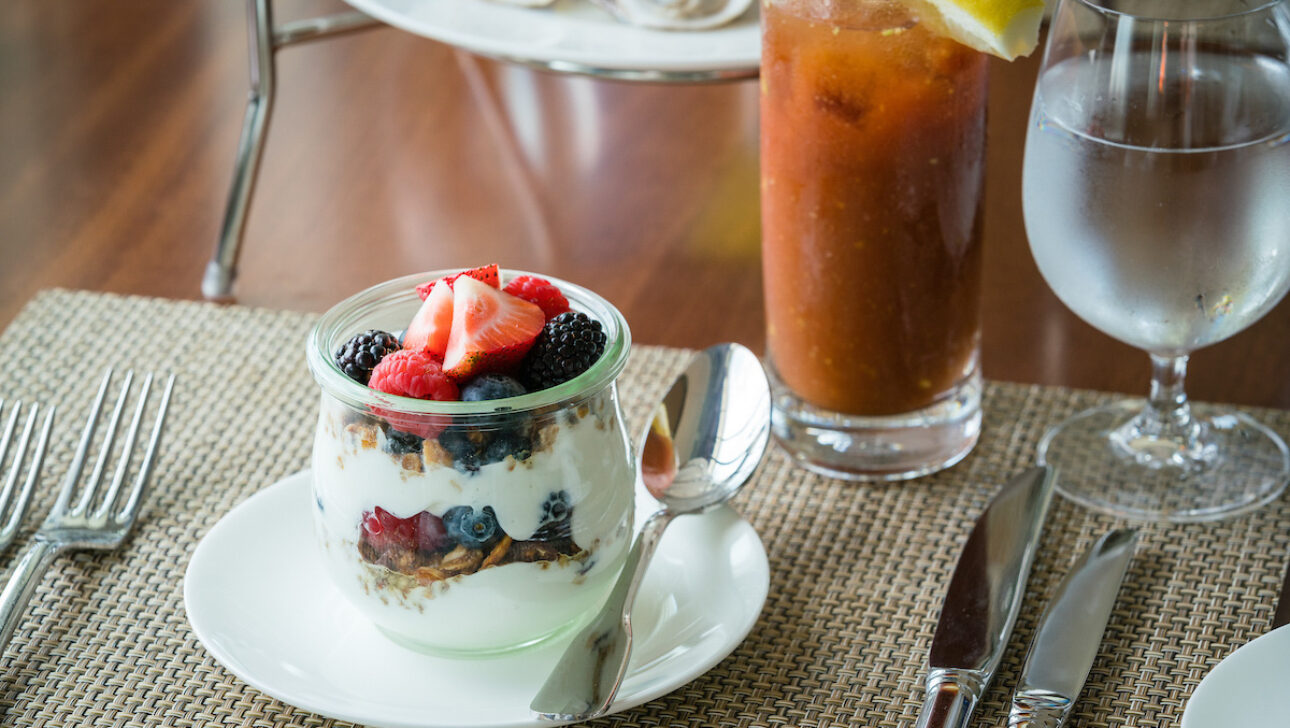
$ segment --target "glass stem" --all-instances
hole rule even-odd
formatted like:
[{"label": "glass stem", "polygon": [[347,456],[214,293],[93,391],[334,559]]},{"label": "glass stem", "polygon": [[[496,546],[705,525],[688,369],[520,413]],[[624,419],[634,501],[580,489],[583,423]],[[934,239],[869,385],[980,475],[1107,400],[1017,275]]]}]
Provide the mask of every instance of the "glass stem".
[{"label": "glass stem", "polygon": [[1187,355],[1165,356],[1151,354],[1152,370],[1151,388],[1147,403],[1138,414],[1110,433],[1110,442],[1123,453],[1146,467],[1173,467],[1196,472],[1213,464],[1217,450],[1202,422],[1194,418],[1184,389]]},{"label": "glass stem", "polygon": [[[1151,354],[1152,373],[1148,403],[1141,416],[1140,428],[1154,430],[1153,434],[1159,437],[1193,439],[1195,435],[1190,407],[1184,389],[1184,383],[1188,359],[1187,355],[1166,356]],[[1150,420],[1155,422],[1154,426],[1149,425]]]}]

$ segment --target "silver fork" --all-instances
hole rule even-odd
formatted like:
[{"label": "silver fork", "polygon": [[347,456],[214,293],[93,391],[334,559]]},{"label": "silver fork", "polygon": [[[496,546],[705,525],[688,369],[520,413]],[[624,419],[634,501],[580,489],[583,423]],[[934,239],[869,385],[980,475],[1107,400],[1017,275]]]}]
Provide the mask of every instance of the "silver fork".
[{"label": "silver fork", "polygon": [[[0,527],[0,552],[13,542],[29,503],[31,494],[38,480],[54,417],[54,407],[48,409],[35,450],[32,454],[27,476],[14,500],[18,480],[40,409],[40,404],[32,402],[28,407],[28,416],[12,461],[9,472],[0,491],[0,514],[8,512],[9,516]],[[14,403],[0,439],[0,465],[2,465],[13,441],[15,431],[23,405],[22,401]],[[4,408],[5,402],[0,398],[0,413]]]},{"label": "silver fork", "polygon": [[[135,480],[125,492],[122,488],[153,380],[152,373],[145,377],[115,472],[105,494],[99,499],[100,486],[133,379],[133,372],[127,372],[93,470],[79,496],[73,499],[113,372],[110,368],[104,376],[85,426],[82,437],[55,504],[13,570],[0,596],[0,652],[7,646],[41,577],[53,560],[64,551],[86,549],[110,550],[119,546],[128,534],[137,516],[151,471],[175,379],[170,375],[163,392],[149,440]],[[100,504],[91,510],[96,500]]]}]

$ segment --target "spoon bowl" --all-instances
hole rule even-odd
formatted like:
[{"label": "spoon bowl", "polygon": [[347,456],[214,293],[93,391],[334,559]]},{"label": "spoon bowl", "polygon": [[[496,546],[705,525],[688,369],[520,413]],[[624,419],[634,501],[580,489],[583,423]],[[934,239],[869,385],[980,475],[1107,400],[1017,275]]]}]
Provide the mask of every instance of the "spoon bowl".
[{"label": "spoon bowl", "polygon": [[650,493],[668,509],[678,514],[698,512],[727,501],[748,479],[761,460],[769,437],[770,397],[763,368],[751,351],[737,344],[721,344],[698,354],[656,407],[652,421],[643,434],[639,452],[641,477]]}]

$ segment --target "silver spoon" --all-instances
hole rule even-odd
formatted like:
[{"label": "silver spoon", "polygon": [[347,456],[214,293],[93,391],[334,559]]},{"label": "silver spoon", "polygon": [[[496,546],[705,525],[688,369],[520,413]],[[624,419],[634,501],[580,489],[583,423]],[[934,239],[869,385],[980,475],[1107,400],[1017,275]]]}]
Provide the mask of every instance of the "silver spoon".
[{"label": "silver spoon", "polygon": [[632,644],[631,609],[648,563],[666,527],[679,515],[702,512],[726,502],[745,484],[763,457],[770,431],[770,393],[766,376],[756,356],[744,346],[727,342],[699,353],[674,383],[657,408],[639,449],[640,475],[644,486],[662,505],[645,523],[602,610],[574,639],[529,707],[543,718],[558,721],[585,721],[607,713],[624,678]]}]

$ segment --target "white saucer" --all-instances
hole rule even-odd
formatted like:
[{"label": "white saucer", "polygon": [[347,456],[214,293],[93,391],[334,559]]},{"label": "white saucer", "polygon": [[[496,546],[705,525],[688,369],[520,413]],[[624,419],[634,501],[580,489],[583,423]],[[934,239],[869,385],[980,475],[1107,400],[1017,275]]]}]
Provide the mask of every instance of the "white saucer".
[{"label": "white saucer", "polygon": [[1219,663],[1200,683],[1187,703],[1180,728],[1232,728],[1285,725],[1290,718],[1290,691],[1285,690],[1290,681],[1290,624],[1261,636],[1238,649]]},{"label": "white saucer", "polygon": [[543,66],[555,70],[654,80],[688,80],[686,74],[733,77],[754,76],[760,65],[760,32],[757,4],[727,26],[705,31],[663,31],[646,29],[619,22],[589,0],[559,0],[547,8],[527,8],[492,0],[346,0],[350,5],[390,25],[487,56]]},{"label": "white saucer", "polygon": [[[405,649],[385,638],[351,606],[331,584],[314,546],[309,470],[288,477],[249,498],[222,518],[198,545],[185,574],[184,595],[187,615],[197,637],[216,659],[246,683],[286,703],[330,717],[384,727],[493,726],[552,726],[529,711],[528,705],[571,637],[505,657],[467,660],[440,659]],[[727,657],[752,629],[767,596],[769,573],[766,552],[753,528],[728,507],[700,516],[680,517],[665,534],[644,581],[634,615],[636,645],[615,711],[637,706],[688,683]]]}]

